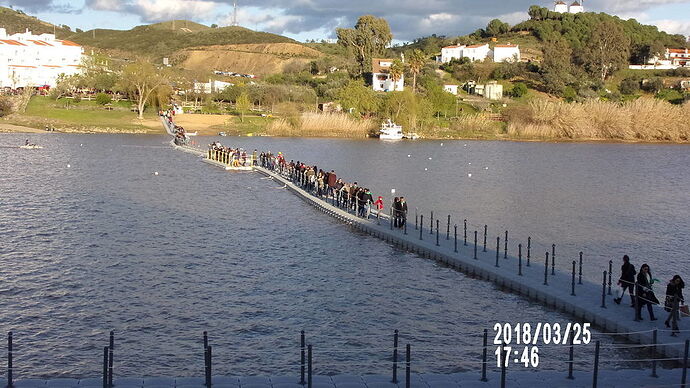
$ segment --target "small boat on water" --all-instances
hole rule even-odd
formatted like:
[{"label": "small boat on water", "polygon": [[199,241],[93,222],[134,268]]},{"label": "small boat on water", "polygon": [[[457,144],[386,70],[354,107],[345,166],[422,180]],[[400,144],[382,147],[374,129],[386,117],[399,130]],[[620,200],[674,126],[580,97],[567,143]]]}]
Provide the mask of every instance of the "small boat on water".
[{"label": "small boat on water", "polygon": [[386,122],[382,123],[381,128],[379,134],[379,139],[384,140],[402,140],[404,137],[402,130],[402,126],[393,123],[389,118]]},{"label": "small boat on water", "polygon": [[21,149],[43,149],[43,146],[38,145],[34,144],[28,144],[18,147]]},{"label": "small boat on water", "polygon": [[188,132],[184,133],[187,135],[185,136],[196,136],[198,135],[198,131],[194,132]]},{"label": "small boat on water", "polygon": [[416,133],[408,133],[404,134],[404,136],[405,139],[416,140],[420,138],[420,136]]},{"label": "small boat on water", "polygon": [[226,132],[219,132],[219,136],[227,136]]}]

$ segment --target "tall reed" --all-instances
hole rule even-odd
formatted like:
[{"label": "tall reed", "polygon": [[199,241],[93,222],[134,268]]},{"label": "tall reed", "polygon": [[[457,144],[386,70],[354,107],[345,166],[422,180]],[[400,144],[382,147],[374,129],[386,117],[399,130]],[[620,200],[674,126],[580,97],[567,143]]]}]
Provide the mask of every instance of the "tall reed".
[{"label": "tall reed", "polygon": [[583,103],[568,103],[560,101],[542,100],[531,101],[527,107],[509,115],[508,134],[513,137],[530,138],[565,139],[597,139],[686,142],[690,140],[690,103],[680,106],[652,98],[641,98],[630,102],[620,103],[591,100]]},{"label": "tall reed", "polygon": [[292,136],[315,137],[336,137],[363,138],[375,133],[376,125],[372,120],[362,119],[358,119],[344,113],[318,113],[308,112],[302,114],[296,118],[282,118],[274,121],[266,128],[266,134],[273,136],[284,136],[288,137]]}]

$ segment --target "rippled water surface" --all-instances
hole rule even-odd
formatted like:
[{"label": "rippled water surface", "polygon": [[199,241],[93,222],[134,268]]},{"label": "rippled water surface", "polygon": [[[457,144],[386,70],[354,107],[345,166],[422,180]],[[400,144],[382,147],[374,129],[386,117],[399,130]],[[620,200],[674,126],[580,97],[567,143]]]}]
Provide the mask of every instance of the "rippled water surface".
[{"label": "rippled water surface", "polygon": [[[482,330],[498,322],[568,322],[566,316],[359,233],[317,212],[272,182],[252,173],[227,173],[164,146],[167,138],[155,136],[32,135],[32,140],[45,145],[45,150],[0,149],[0,331],[14,331],[17,377],[97,376],[108,330],[116,331],[116,376],[201,376],[203,372],[202,330],[208,330],[213,347],[215,374],[295,374],[299,358],[299,330],[306,330],[308,342],[314,344],[316,370],[320,373],[382,373],[388,370],[393,329],[401,330],[401,343],[412,342],[416,372],[478,370]],[[471,226],[489,224],[491,234],[508,227],[516,239],[532,235],[536,246],[557,242],[565,257],[585,249],[592,273],[599,273],[607,260],[629,252],[635,261],[648,261],[660,276],[688,270],[688,193],[690,189],[688,147],[674,146],[457,142],[380,143],[369,141],[223,138],[253,148],[271,148],[337,170],[343,177],[353,177],[380,193],[394,187],[414,207],[452,213],[454,219],[467,218]],[[563,368],[564,350],[544,348],[543,368]],[[633,351],[604,350],[607,367],[632,366],[614,361],[637,356]],[[0,145],[18,144],[25,138],[20,135],[1,135]],[[591,360],[592,345],[581,348],[578,359]],[[597,336],[609,344],[612,338]]]}]

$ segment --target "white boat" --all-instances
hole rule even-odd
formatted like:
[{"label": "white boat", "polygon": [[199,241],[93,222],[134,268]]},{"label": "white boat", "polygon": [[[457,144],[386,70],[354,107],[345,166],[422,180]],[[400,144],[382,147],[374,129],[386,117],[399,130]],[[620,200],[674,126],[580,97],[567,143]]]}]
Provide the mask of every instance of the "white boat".
[{"label": "white boat", "polygon": [[31,144],[27,144],[29,145],[23,145],[18,148],[25,149],[43,149],[43,147],[39,145]]},{"label": "white boat", "polygon": [[416,140],[420,138],[420,136],[416,133],[406,133],[404,136],[405,139]]},{"label": "white boat", "polygon": [[219,136],[227,136],[226,132],[221,132],[220,131]]},{"label": "white boat", "polygon": [[402,130],[402,126],[398,125],[394,123],[389,119],[382,124],[379,134],[379,138],[382,140],[400,140],[404,138]]},{"label": "white boat", "polygon": [[194,132],[188,132],[184,133],[187,135],[185,136],[196,136],[198,135],[198,131]]}]

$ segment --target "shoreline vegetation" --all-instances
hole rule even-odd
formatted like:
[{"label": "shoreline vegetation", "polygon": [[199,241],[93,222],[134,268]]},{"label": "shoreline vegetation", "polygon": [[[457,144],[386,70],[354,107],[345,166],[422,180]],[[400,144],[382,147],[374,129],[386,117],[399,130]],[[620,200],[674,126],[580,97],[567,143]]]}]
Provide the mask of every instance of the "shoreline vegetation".
[{"label": "shoreline vegetation", "polygon": [[[690,142],[690,103],[676,105],[650,98],[642,98],[628,102],[589,101],[572,103],[555,100],[535,99],[507,110],[502,123],[480,113],[466,114],[446,121],[446,125],[433,124],[426,127],[413,130],[424,139],[493,140],[553,142],[613,142],[636,143],[669,143],[686,144]],[[345,113],[327,113],[305,112],[284,115],[275,118],[245,115],[243,119],[235,115],[205,114],[182,114],[177,117],[188,130],[204,135],[216,135],[220,132],[236,135],[288,137],[322,137],[363,139],[375,135],[379,126],[378,120],[370,118],[361,118]],[[57,132],[74,133],[103,133],[160,134],[164,132],[155,114],[148,113],[143,120],[135,119],[124,103],[110,110],[106,110],[89,101],[83,101],[67,110],[65,102],[52,100],[46,97],[33,97],[24,113],[16,113],[0,120],[0,132],[40,132],[48,126],[54,127]]]}]

